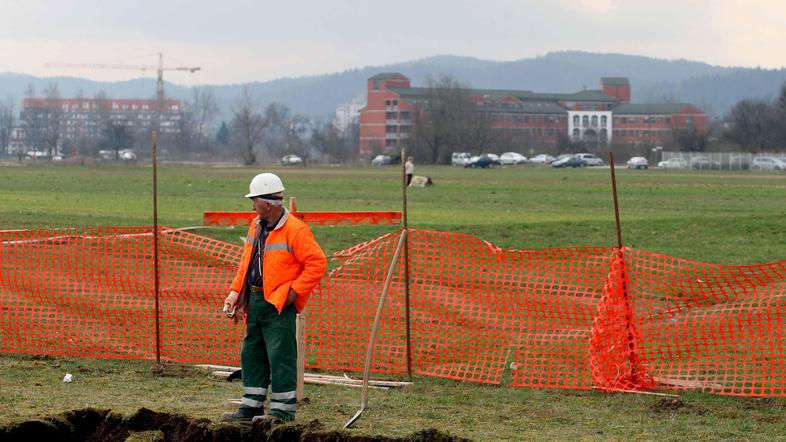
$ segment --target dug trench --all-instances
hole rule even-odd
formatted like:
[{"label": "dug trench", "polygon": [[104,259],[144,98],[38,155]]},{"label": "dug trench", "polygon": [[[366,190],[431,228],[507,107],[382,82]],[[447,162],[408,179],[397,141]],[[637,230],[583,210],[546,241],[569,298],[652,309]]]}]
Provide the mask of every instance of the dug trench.
[{"label": "dug trench", "polygon": [[181,415],[162,413],[142,408],[132,415],[123,416],[110,410],[86,408],[39,419],[13,424],[0,428],[0,440],[30,442],[42,440],[108,442],[134,440],[177,441],[210,441],[214,442],[229,441],[351,441],[355,442],[372,441],[405,441],[409,442],[426,441],[448,442],[468,440],[451,436],[432,429],[424,430],[399,438],[380,436],[357,436],[348,431],[326,431],[318,420],[302,424],[288,424],[278,425],[260,421],[252,424],[216,423],[206,419],[195,419]]}]

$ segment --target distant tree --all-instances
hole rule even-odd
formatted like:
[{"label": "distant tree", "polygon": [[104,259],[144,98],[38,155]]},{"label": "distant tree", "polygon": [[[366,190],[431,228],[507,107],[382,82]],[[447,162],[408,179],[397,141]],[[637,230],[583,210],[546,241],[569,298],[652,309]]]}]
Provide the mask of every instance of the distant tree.
[{"label": "distant tree", "polygon": [[60,135],[62,116],[62,110],[60,106],[60,100],[61,96],[57,83],[55,82],[49,84],[45,92],[45,103],[44,118],[45,122],[43,140],[49,160],[57,152]]},{"label": "distant tree", "polygon": [[8,151],[12,132],[15,122],[15,115],[14,102],[13,98],[8,97],[5,102],[0,102],[0,152],[8,154]]},{"label": "distant tree", "polygon": [[290,125],[292,118],[290,110],[287,106],[281,103],[274,102],[269,104],[264,111],[263,118],[265,123],[262,136],[262,140],[265,152],[275,157],[280,157],[287,152],[290,138],[291,136],[290,132],[291,130]]},{"label": "distant tree", "polygon": [[226,122],[222,122],[220,127],[215,136],[215,141],[218,146],[224,147],[228,146],[230,142],[230,138],[231,134],[227,125]]},{"label": "distant tree", "polygon": [[436,79],[431,78],[427,79],[427,91],[424,97],[416,102],[415,120],[416,124],[415,139],[409,141],[412,152],[425,163],[450,163],[451,151],[483,151],[494,145],[497,135],[490,129],[493,118],[489,109],[479,109],[471,99],[469,86],[448,75],[443,75]]},{"label": "distant tree", "polygon": [[773,105],[774,120],[776,126],[775,130],[777,139],[778,147],[782,148],[786,148],[786,83],[783,83],[779,96],[774,100]]},{"label": "distant tree", "polygon": [[710,132],[708,131],[699,131],[694,127],[685,129],[677,130],[674,135],[675,142],[681,152],[704,152],[709,144]]},{"label": "distant tree", "polygon": [[243,164],[248,165],[255,164],[257,159],[257,150],[262,141],[263,135],[267,122],[260,113],[258,100],[252,94],[248,87],[244,87],[240,95],[234,105],[232,110],[233,118],[231,124],[232,128],[233,142],[241,158]]},{"label": "distant tree", "polygon": [[115,159],[119,159],[121,150],[132,148],[134,142],[134,138],[131,132],[127,126],[120,122],[114,122],[104,129],[103,135],[104,145],[105,145],[115,152]]},{"label": "distant tree", "polygon": [[745,99],[739,102],[733,106],[727,118],[729,127],[723,135],[726,139],[739,145],[744,148],[754,152],[768,150],[776,145],[778,124],[776,120],[776,113],[771,105],[765,101]]},{"label": "distant tree", "polygon": [[193,122],[194,141],[196,150],[203,151],[211,151],[211,147],[212,141],[208,135],[210,125],[218,113],[219,109],[214,94],[213,89],[209,87],[195,87],[193,90],[192,100],[190,104],[190,111]]},{"label": "distant tree", "polygon": [[320,152],[328,157],[331,162],[347,163],[357,155],[358,148],[357,143],[353,138],[353,131],[349,130],[345,132],[340,131],[330,122],[323,122],[321,123],[316,123],[311,132],[310,144]]}]

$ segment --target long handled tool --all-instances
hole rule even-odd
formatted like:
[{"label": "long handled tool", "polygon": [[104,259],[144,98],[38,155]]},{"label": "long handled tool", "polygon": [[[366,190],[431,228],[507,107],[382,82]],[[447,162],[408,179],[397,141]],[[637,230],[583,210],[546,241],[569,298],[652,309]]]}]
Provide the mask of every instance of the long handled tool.
[{"label": "long handled tool", "polygon": [[375,344],[375,341],[385,302],[394,271],[404,243],[406,242],[408,231],[407,229],[403,229],[385,280],[382,293],[379,299],[365,359],[364,366],[363,381],[361,389],[361,406],[358,412],[345,424],[344,429],[348,428],[358,419],[368,406],[368,399],[369,381],[372,355]]}]

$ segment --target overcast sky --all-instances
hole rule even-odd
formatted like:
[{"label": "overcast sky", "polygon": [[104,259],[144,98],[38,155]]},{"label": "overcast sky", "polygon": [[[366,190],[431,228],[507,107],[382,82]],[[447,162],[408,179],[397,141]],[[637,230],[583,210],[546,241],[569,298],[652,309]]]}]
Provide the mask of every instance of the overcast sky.
[{"label": "overcast sky", "polygon": [[200,73],[166,72],[165,80],[181,84],[213,84],[234,83],[335,72],[353,68],[406,61],[439,54],[452,54],[499,61],[528,58],[559,50],[624,53],[670,59],[682,58],[726,66],[780,68],[786,65],[786,0],[422,0],[416,1],[322,0],[318,1],[276,0],[129,0],[0,0],[0,72],[28,73],[39,76],[68,75],[103,80],[117,80],[142,76],[155,77],[155,72],[113,69],[71,69],[44,67],[47,62],[157,65],[157,52],[163,52],[166,66],[200,66]]}]

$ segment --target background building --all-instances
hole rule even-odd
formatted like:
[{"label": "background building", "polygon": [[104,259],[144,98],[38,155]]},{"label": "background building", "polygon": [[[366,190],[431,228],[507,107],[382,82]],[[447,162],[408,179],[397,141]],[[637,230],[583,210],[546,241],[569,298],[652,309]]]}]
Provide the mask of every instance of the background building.
[{"label": "background building", "polygon": [[[696,130],[704,133],[707,129],[707,115],[700,109],[688,103],[631,103],[630,85],[627,78],[607,77],[600,80],[600,89],[579,91],[574,93],[537,93],[532,91],[471,89],[467,91],[472,112],[483,113],[490,118],[490,129],[505,134],[506,150],[528,151],[533,148],[555,147],[562,142],[584,142],[593,146],[615,144],[668,144],[674,141],[675,133],[680,130]],[[367,79],[367,106],[360,111],[360,155],[366,157],[378,152],[393,152],[411,143],[416,131],[417,114],[427,107],[421,105],[436,96],[433,88],[411,87],[409,78],[399,73],[382,73]]]},{"label": "background building", "polygon": [[[183,108],[181,100],[132,99],[36,98],[26,98],[23,102],[18,125],[14,128],[10,145],[9,153],[45,151],[51,154],[59,153],[63,143],[95,142],[102,138],[111,138],[111,132],[123,132],[128,138],[139,137],[149,140],[150,132],[155,129],[163,135],[180,133]],[[111,149],[117,146],[99,146]]]},{"label": "background building", "polygon": [[334,127],[342,134],[347,134],[351,126],[358,124],[360,112],[367,104],[360,99],[356,99],[348,103],[343,103],[337,106],[333,123]]}]

